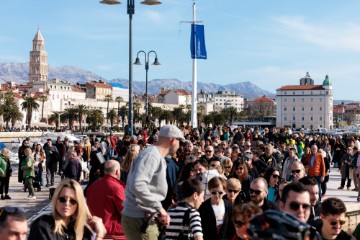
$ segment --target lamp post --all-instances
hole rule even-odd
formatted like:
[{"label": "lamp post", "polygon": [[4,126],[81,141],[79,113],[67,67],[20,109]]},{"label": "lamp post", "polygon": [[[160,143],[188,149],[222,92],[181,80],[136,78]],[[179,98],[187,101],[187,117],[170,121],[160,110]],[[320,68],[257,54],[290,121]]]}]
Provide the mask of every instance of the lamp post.
[{"label": "lamp post", "polygon": [[143,53],[145,57],[145,61],[146,79],[146,93],[145,91],[146,98],[146,102],[145,107],[146,117],[148,117],[148,79],[149,61],[149,57],[150,53],[154,53],[155,55],[155,59],[153,64],[151,65],[161,65],[158,60],[156,52],[152,50],[147,53],[147,55],[145,51],[142,50],[137,53],[136,61],[133,63],[136,65],[141,65],[140,59],[139,58],[139,54],[142,53]]},{"label": "lamp post", "polygon": [[[128,126],[129,130],[128,132],[132,137],[133,133],[133,109],[132,88],[132,84],[133,80],[132,71],[132,17],[135,12],[135,0],[127,0],[127,13],[129,16],[129,69],[129,105],[128,122]],[[99,3],[110,5],[114,5],[122,3],[121,2],[117,0],[103,0]],[[156,0],[145,0],[140,3],[146,5],[157,5],[162,3]]]}]

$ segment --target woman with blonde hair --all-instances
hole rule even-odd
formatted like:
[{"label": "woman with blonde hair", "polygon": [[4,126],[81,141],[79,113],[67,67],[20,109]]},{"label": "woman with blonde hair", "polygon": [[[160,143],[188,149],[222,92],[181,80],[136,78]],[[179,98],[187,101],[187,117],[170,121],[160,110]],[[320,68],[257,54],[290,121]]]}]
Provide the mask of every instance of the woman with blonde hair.
[{"label": "woman with blonde hair", "polygon": [[230,176],[233,164],[233,161],[232,163],[231,159],[228,158],[226,159],[222,162],[224,167],[224,175],[228,178]]},{"label": "woman with blonde hair", "polygon": [[86,240],[94,239],[99,240],[103,239],[106,233],[106,229],[100,218],[92,216],[88,208],[84,197],[82,188],[79,183],[71,179],[63,179],[55,190],[51,203],[52,207],[52,213],[49,215],[46,214],[39,217],[32,223],[28,240],[42,240],[63,239]]},{"label": "woman with blonde hair", "polygon": [[120,162],[121,166],[121,174],[120,179],[125,185],[127,181],[127,177],[131,167],[133,161],[138,155],[140,151],[140,146],[136,144],[131,144],[129,147],[129,148],[122,161]]}]

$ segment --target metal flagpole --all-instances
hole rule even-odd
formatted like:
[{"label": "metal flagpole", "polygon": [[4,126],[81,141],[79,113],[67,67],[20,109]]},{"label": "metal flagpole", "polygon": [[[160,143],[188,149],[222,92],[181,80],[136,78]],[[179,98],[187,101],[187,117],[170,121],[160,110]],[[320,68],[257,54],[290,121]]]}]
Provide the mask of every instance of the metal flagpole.
[{"label": "metal flagpole", "polygon": [[[197,60],[195,56],[193,59],[193,65],[192,84],[193,84],[192,91],[192,97],[191,116],[191,124],[192,128],[196,128],[198,127],[197,124]],[[193,7],[193,24],[196,24],[196,7],[195,2],[194,0]],[[196,51],[196,34],[193,34],[194,41],[193,42],[194,46],[193,46],[195,53]],[[195,25],[194,27],[193,31],[195,29]]]}]

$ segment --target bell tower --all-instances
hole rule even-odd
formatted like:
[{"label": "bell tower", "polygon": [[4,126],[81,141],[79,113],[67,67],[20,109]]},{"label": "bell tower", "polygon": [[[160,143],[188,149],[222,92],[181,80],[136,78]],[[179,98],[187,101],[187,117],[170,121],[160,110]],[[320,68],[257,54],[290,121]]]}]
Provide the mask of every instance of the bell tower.
[{"label": "bell tower", "polygon": [[29,72],[29,83],[33,83],[39,81],[47,81],[48,79],[48,69],[47,58],[47,54],[45,50],[45,42],[43,37],[39,29],[38,30],[33,40],[33,49],[30,53]]}]

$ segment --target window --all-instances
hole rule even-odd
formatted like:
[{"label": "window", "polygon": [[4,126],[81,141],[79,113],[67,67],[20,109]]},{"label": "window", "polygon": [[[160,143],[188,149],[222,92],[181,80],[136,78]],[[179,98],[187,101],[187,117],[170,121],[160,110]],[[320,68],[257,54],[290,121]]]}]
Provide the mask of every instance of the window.
[{"label": "window", "polygon": [[293,95],[295,95],[295,92],[293,92]]},{"label": "window", "polygon": [[323,119],[322,115],[321,117],[320,115],[319,120],[322,121]]},{"label": "window", "polygon": [[284,95],[287,95],[287,92],[284,92]]},{"label": "window", "polygon": [[304,111],[304,106],[302,106],[302,111]]},{"label": "window", "polygon": [[301,119],[303,122],[305,119],[303,115]]},{"label": "window", "polygon": [[294,115],[293,117],[293,121],[297,120],[296,119]]},{"label": "window", "polygon": [[310,110],[313,111],[313,107],[311,105]]},{"label": "window", "polygon": [[284,117],[284,121],[287,121],[287,117],[285,115]]},{"label": "window", "polygon": [[313,121],[313,117],[311,115],[310,120],[311,121]]},{"label": "window", "polygon": [[322,107],[321,106],[319,110],[322,111]]},{"label": "window", "polygon": [[293,102],[295,102],[295,98],[293,98]]},{"label": "window", "polygon": [[326,95],[329,95],[329,91],[326,91]]},{"label": "window", "polygon": [[287,102],[287,100],[288,99],[284,98],[284,102]]},{"label": "window", "polygon": [[287,109],[288,108],[284,107],[284,111],[287,111]]},{"label": "window", "polygon": [[293,107],[293,111],[295,111],[295,107]]}]

